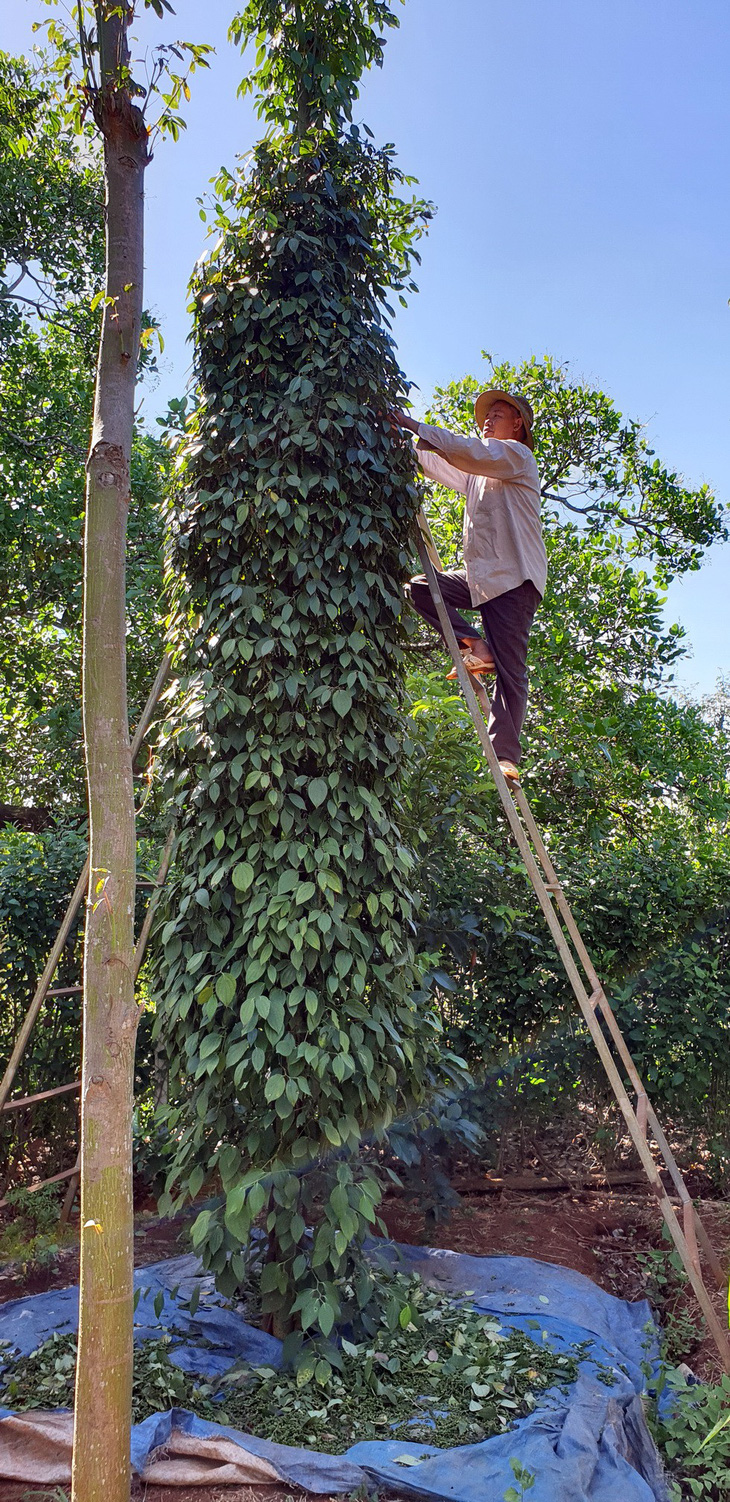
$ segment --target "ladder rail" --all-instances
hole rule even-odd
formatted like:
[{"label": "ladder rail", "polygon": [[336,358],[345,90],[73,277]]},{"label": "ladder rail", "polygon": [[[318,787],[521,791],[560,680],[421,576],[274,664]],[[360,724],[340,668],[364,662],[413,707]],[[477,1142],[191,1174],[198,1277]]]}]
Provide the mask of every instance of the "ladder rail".
[{"label": "ladder rail", "polygon": [[[694,1207],[664,1137],[663,1142],[678,1176],[671,1175],[682,1196],[684,1226],[679,1220],[663,1186],[660,1174],[595,1011],[598,1004],[622,1059],[627,1058],[631,1066],[629,1076],[644,1094],[639,1076],[586,949],[521,787],[514,788],[514,798],[504,778],[461,654],[419,523],[415,540],[418,553],[447,646],[452,657],[461,689],[516,843],[566,973],[649,1182],[693,1290],[707,1322],[725,1370],[730,1373],[730,1342],[709,1296],[701,1274],[696,1240]],[[593,990],[588,994],[559,919],[564,921]],[[714,1269],[721,1271],[718,1259],[713,1255]],[[527,834],[534,842],[534,853]]]},{"label": "ladder rail", "polygon": [[650,1098],[589,955],[562,886],[522,788],[517,786],[515,793],[520,812],[548,880],[547,884],[554,896],[575,948],[594,991],[598,998],[597,1003],[637,1096],[637,1117],[643,1130],[648,1124],[683,1206],[691,1205],[694,1223],[692,1230],[697,1236],[710,1265],[718,1288],[724,1290],[727,1281],[720,1262],[690,1195],[683,1176],[654,1110]]},{"label": "ladder rail", "polygon": [[17,1097],[6,1103],[2,1110],[8,1112],[25,1109],[31,1106],[47,1100],[57,1098],[63,1095],[79,1091],[81,1087],[81,1080],[77,1079],[66,1084],[24,1097]]}]

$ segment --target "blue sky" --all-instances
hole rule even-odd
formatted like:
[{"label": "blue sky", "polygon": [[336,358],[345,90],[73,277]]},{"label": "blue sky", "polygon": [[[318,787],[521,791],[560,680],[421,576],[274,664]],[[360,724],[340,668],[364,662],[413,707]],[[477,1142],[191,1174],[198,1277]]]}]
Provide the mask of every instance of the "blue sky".
[{"label": "blue sky", "polygon": [[[548,352],[609,392],[623,413],[645,421],[659,456],[694,484],[706,481],[730,502],[728,443],[730,298],[730,92],[727,87],[730,17],[727,1],[627,0],[409,0],[387,45],[384,69],[367,78],[358,110],[380,140],[395,141],[403,169],[414,173],[439,212],[423,250],[419,297],[396,320],[401,364],[426,398],[433,386],[478,369],[481,349],[514,362]],[[193,80],[187,132],[178,144],[162,143],[147,174],[147,302],[160,316],[166,341],[162,382],[150,404],[160,404],[183,387],[189,362],[185,288],[192,264],[206,243],[196,201],[217,169],[248,150],[260,132],[250,102],[236,99],[242,59],[225,41],[234,6],[227,0],[177,0],[174,20],[143,16],[139,31],[145,43],[178,37],[216,45],[211,71]],[[719,671],[730,671],[730,547],[717,548],[699,573],[671,587],[666,614],[686,625],[695,655],[677,671],[679,681],[709,691]],[[50,14],[39,0],[16,0],[0,21],[0,46],[13,52],[32,45],[31,23]]]}]

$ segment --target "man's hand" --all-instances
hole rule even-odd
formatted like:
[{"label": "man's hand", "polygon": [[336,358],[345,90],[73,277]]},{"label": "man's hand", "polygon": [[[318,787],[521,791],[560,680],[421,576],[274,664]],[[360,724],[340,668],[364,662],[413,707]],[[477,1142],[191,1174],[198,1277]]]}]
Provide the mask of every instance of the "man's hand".
[{"label": "man's hand", "polygon": [[395,426],[399,426],[417,434],[419,425],[413,418],[398,409],[392,409],[387,415],[390,422]]}]

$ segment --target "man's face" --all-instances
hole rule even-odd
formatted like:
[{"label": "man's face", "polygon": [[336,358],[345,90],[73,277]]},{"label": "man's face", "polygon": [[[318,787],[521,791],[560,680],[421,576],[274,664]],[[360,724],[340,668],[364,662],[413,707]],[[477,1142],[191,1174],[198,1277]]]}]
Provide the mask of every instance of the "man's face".
[{"label": "man's face", "polygon": [[522,420],[516,409],[506,402],[498,400],[490,408],[484,423],[483,432],[485,437],[503,440],[519,438],[522,434],[523,430]]}]

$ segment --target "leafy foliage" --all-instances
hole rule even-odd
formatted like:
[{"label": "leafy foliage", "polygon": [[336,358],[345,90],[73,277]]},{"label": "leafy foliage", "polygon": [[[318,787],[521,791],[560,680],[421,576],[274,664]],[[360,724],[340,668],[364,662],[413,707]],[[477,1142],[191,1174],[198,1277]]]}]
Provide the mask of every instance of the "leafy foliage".
[{"label": "leafy foliage", "polygon": [[[77,820],[85,815],[85,793],[81,742],[80,657],[81,536],[83,521],[83,462],[81,445],[90,419],[90,372],[80,371],[72,349],[53,338],[42,342],[31,335],[26,346],[27,360],[11,373],[7,365],[0,376],[8,400],[6,409],[28,433],[23,452],[11,453],[11,435],[5,433],[5,493],[0,492],[0,523],[5,550],[0,571],[6,607],[5,628],[0,649],[1,702],[5,735],[0,761],[0,801],[13,805],[28,803],[52,809],[55,817]],[[130,511],[128,540],[129,686],[131,718],[140,713],[162,654],[161,585],[161,527],[157,505],[169,457],[159,441],[138,432],[132,455],[133,506]],[[73,430],[73,444],[60,437],[52,451],[52,422],[57,411]],[[45,417],[50,425],[41,442],[35,440]]]},{"label": "leafy foliage", "polygon": [[24,1277],[30,1272],[53,1265],[63,1244],[75,1239],[75,1229],[59,1226],[59,1186],[55,1185],[31,1193],[21,1188],[12,1189],[5,1196],[7,1207],[11,1217],[0,1232],[0,1257],[7,1268],[9,1262],[20,1268]]},{"label": "leafy foliage", "polygon": [[663,1098],[675,1110],[680,1110],[687,1126],[700,1123],[723,1132],[730,1148],[728,1129],[728,993],[730,917],[726,904],[706,916],[677,947],[658,955],[647,968],[615,990],[618,1015],[632,1046],[637,1063],[654,1092],[658,1086]]},{"label": "leafy foliage", "polygon": [[[360,1440],[392,1439],[444,1448],[478,1442],[509,1429],[519,1417],[531,1411],[551,1386],[572,1384],[577,1373],[576,1351],[559,1352],[517,1330],[501,1331],[498,1322],[423,1285],[418,1278],[400,1276],[388,1280],[386,1304],[370,1339],[360,1344],[344,1339],[334,1369],[315,1355],[305,1356],[296,1373],[265,1368],[245,1370],[239,1396],[234,1386],[223,1395],[227,1422],[280,1443],[341,1453]],[[236,1370],[226,1375],[229,1382],[237,1378]],[[415,1464],[409,1455],[401,1463]]]},{"label": "leafy foliage", "polygon": [[[85,856],[85,842],[74,832],[33,835],[7,830],[0,833],[0,1059],[5,1066]],[[49,1001],[42,1023],[33,1031],[32,1046],[25,1051],[16,1078],[15,1094],[30,1094],[73,1080],[78,1071],[80,1050],[78,995],[65,995]],[[24,1158],[30,1135],[42,1138],[47,1132],[52,1143],[64,1144],[75,1129],[77,1101],[71,1096],[35,1107],[30,1134],[27,1113],[13,1111],[0,1117],[0,1172],[4,1181],[15,1178],[15,1165]],[[80,971],[79,928],[72,930],[57,973],[56,985],[62,987],[77,983]],[[50,1173],[67,1164],[51,1162]]]},{"label": "leafy foliage", "polygon": [[[96,293],[103,259],[103,192],[98,156],[91,148],[82,156],[73,133],[65,127],[49,81],[36,75],[27,61],[0,52],[0,339],[3,353],[31,315],[68,326],[70,305],[78,309]],[[76,315],[75,330],[83,322]]]},{"label": "leafy foliage", "polygon": [[[60,827],[37,834],[6,828],[0,831],[0,1069],[4,1069],[88,851],[84,831]],[[20,1063],[14,1087],[14,1095],[30,1094],[70,1082],[78,1075],[80,1060],[79,994],[49,996]],[[78,1098],[72,1094],[0,1116],[0,1175],[28,1177],[22,1166],[30,1141],[46,1141],[50,1173],[68,1166],[69,1143],[76,1133]],[[82,910],[68,937],[54,981],[54,989],[77,986],[81,975]],[[148,1086],[153,1063],[150,1054],[150,1014],[142,1016],[137,1050],[136,1081],[141,1090]],[[153,1163],[161,1146],[150,1122],[148,1140],[142,1143],[140,1156]],[[148,894],[143,887],[137,893],[137,925],[141,922]],[[148,841],[140,841],[140,859],[151,864]],[[33,1194],[28,1205],[43,1207],[43,1195]]]},{"label": "leafy foliage", "polygon": [[[103,193],[97,149],[85,141],[84,151],[53,100],[52,77],[47,70],[34,75],[25,62],[0,55],[0,401],[4,415],[0,440],[0,582],[5,610],[0,660],[0,701],[5,732],[0,760],[0,803],[51,806],[57,816],[80,817],[85,809],[80,720],[80,638],[84,465],[90,427],[98,314],[93,308],[103,276]],[[132,712],[143,702],[162,653],[160,613],[161,531],[156,509],[169,457],[162,444],[138,430],[132,460],[133,503],[129,523],[129,671]],[[148,351],[142,364],[150,374],[155,365]]]},{"label": "leafy foliage", "polygon": [[69,1407],[73,1405],[74,1379],[76,1360],[76,1335],[64,1335],[54,1332],[49,1339],[27,1357],[11,1356],[4,1366],[0,1381],[0,1391],[5,1405],[24,1410],[40,1407],[46,1408]]},{"label": "leafy foliage", "polygon": [[[74,1404],[74,1387],[77,1347],[77,1335],[54,1332],[48,1340],[26,1357],[11,1353],[0,1376],[0,1397],[5,1405],[20,1412],[39,1408],[72,1408]],[[132,1405],[132,1421],[138,1424],[153,1413],[179,1407],[191,1408],[199,1417],[220,1420],[220,1410],[213,1402],[213,1389],[183,1370],[171,1360],[172,1337],[165,1335],[156,1340],[147,1340],[134,1350]]]},{"label": "leafy foliage", "polygon": [[[181,711],[170,723],[183,872],[162,934],[165,995],[160,1024],[174,1072],[186,1080],[174,1120],[181,1140],[172,1179],[194,1195],[210,1171],[221,1174],[226,1206],[199,1216],[193,1236],[223,1287],[234,1287],[246,1274],[242,1246],[265,1207],[270,1256],[262,1278],[264,1305],[282,1334],[293,1325],[328,1339],[345,1304],[350,1318],[364,1320],[375,1287],[357,1252],[380,1199],[377,1177],[357,1156],[364,1130],[378,1136],[443,1073],[436,1018],[419,983],[408,878],[414,862],[398,831],[404,738],[399,677],[406,641],[401,584],[407,573],[406,545],[418,503],[411,462],[391,438],[382,416],[403,389],[381,312],[387,293],[408,283],[420,208],[398,199],[392,153],[365,145],[356,129],[338,131],[364,63],[381,57],[377,25],[391,16],[383,4],[329,5],[306,3],[299,7],[251,5],[233,26],[238,39],[277,22],[269,45],[264,37],[252,86],[263,90],[259,112],[293,131],[259,146],[248,180],[221,179],[221,245],[195,285],[200,400],[184,459],[185,494],[172,513],[173,642],[183,679]],[[312,1248],[304,1235],[314,1211],[319,1222]]]},{"label": "leafy foliage", "polygon": [[[32,835],[6,831],[0,835],[0,1035],[3,1055],[9,1053],[85,857],[85,842],[74,832]],[[38,1032],[33,1052],[25,1056],[18,1079],[25,1093],[52,1087],[59,1082],[62,1071],[67,1070],[69,1080],[78,1062],[77,1026],[69,1038],[66,1022],[66,1006],[71,1006],[74,1022],[78,1015],[78,998],[57,997],[48,1025]],[[63,986],[78,981],[78,932],[72,932],[59,969],[57,984]]]},{"label": "leafy foliage", "polygon": [[[463,1082],[454,1089],[434,1091],[420,1107],[399,1118],[388,1132],[386,1152],[379,1143],[375,1149],[380,1165],[404,1191],[408,1199],[415,1201],[423,1215],[426,1232],[445,1218],[460,1201],[449,1180],[449,1159],[464,1152],[477,1154],[483,1144],[483,1133],[467,1113],[465,1107]],[[437,971],[434,980],[453,983]]]},{"label": "leafy foliage", "polygon": [[14,1213],[15,1222],[20,1222],[29,1230],[36,1234],[43,1234],[57,1228],[59,1205],[58,1185],[44,1187],[32,1193],[25,1189],[15,1189],[10,1191],[6,1197],[8,1206]]},{"label": "leafy foliage", "polygon": [[[517,1485],[506,1490],[504,1494],[504,1502],[522,1502],[526,1495],[534,1486],[537,1476],[515,1458],[510,1458],[510,1465]],[[517,1489],[518,1485],[520,1489],[518,1493]]]},{"label": "leafy foliage", "polygon": [[[406,545],[418,501],[410,462],[380,416],[401,389],[401,378],[378,310],[389,277],[399,275],[400,251],[385,256],[381,212],[391,185],[389,159],[350,136],[259,147],[251,175],[238,189],[239,225],[228,232],[195,286],[200,400],[183,463],[184,489],[169,507],[173,646],[182,681],[167,735],[177,775],[171,797],[181,821],[180,880],[173,886],[160,954],[159,1033],[169,1050],[171,1071],[186,1081],[178,1107],[179,1154],[175,1174],[191,1194],[216,1170],[226,1191],[226,1208],[200,1217],[194,1238],[225,1289],[243,1273],[240,1249],[256,1216],[267,1206],[272,1258],[264,1282],[265,1306],[277,1316],[329,1336],[342,1305],[338,1286],[374,1214],[380,1191],[373,1173],[354,1159],[364,1130],[382,1134],[397,1113],[422,1096],[441,1070],[439,1032],[413,948],[412,857],[398,829],[405,738],[400,681],[406,641],[401,583],[408,570]],[[311,1256],[304,1241],[305,1224],[317,1204],[323,1213]],[[372,1296],[372,1280],[364,1272],[356,1285],[360,1307]]]},{"label": "leafy foliage", "polygon": [[242,83],[241,92],[258,91],[258,113],[272,123],[296,128],[300,135],[312,127],[337,129],[345,119],[350,121],[362,71],[373,64],[382,66],[384,41],[380,33],[384,27],[395,27],[399,24],[387,0],[249,0],[230,26],[231,40],[242,45],[255,41],[257,49],[255,66]]},{"label": "leafy foliage", "polygon": [[[497,1321],[424,1286],[417,1277],[385,1276],[387,1298],[371,1339],[359,1345],[346,1339],[332,1357],[334,1365],[308,1350],[296,1372],[250,1367],[232,1368],[216,1380],[215,1389],[174,1365],[174,1336],[145,1341],[134,1351],[133,1416],[136,1423],[155,1412],[179,1406],[279,1443],[340,1454],[360,1439],[394,1439],[442,1447],[476,1442],[509,1430],[518,1418],[531,1411],[553,1385],[565,1388],[575,1380],[580,1347],[558,1351],[518,1330],[501,1331]],[[0,1378],[0,1400],[17,1410],[72,1406],[76,1336],[55,1334],[28,1357],[11,1355]]]},{"label": "leafy foliage", "polygon": [[645,1292],[657,1315],[660,1333],[662,1359],[667,1363],[674,1364],[688,1360],[702,1340],[706,1332],[705,1322],[692,1300],[687,1276],[680,1257],[672,1244],[668,1230],[663,1227],[663,1240],[665,1245],[636,1253],[636,1260],[642,1275]]},{"label": "leafy foliage", "polygon": [[699,1499],[703,1502],[723,1502],[730,1494],[730,1377],[725,1374],[717,1384],[688,1383],[680,1373],[669,1373],[667,1385],[671,1394],[671,1405],[665,1408],[661,1418],[654,1421],[655,1436],[674,1478],[671,1488],[672,1502],[682,1502],[683,1498]]}]

